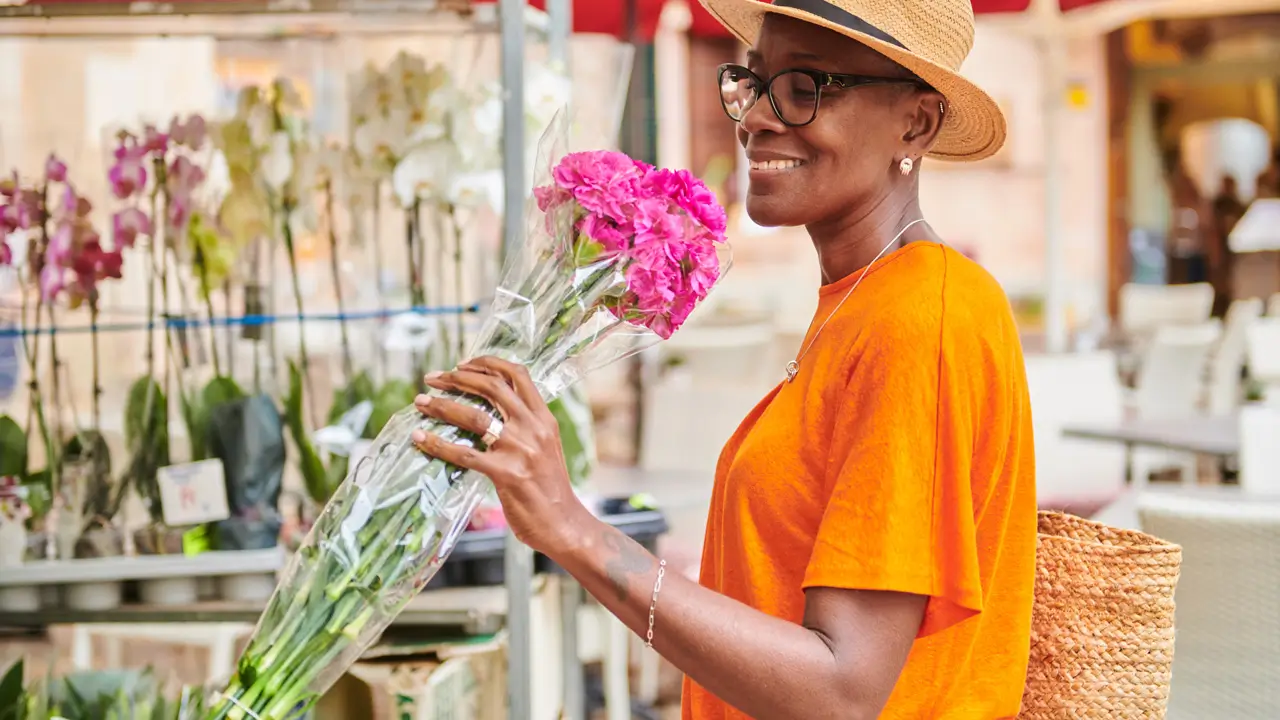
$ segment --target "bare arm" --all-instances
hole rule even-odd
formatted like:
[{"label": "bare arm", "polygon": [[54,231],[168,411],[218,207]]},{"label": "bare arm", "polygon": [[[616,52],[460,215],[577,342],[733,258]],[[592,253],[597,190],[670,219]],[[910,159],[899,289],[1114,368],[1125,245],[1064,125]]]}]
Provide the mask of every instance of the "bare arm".
[{"label": "bare arm", "polygon": [[[734,707],[756,718],[877,718],[904,665],[923,616],[925,597],[898,593],[820,588],[807,590],[803,626],[772,617],[690,581],[676,573],[666,573],[657,603],[654,648],[694,681]],[[583,530],[552,556],[611,612],[642,637],[647,634],[653,585],[658,573],[658,559],[621,532],[595,519],[573,523]]]},{"label": "bare arm", "polygon": [[[926,597],[908,594],[823,588],[808,589],[802,625],[772,617],[672,573],[666,575],[657,604],[654,644],[659,653],[713,694],[753,717],[780,720],[854,719],[876,718],[891,694],[922,621]],[[427,377],[430,386],[486,397],[506,420],[501,437],[487,452],[455,445],[438,436],[417,432],[413,440],[428,454],[487,475],[493,481],[512,530],[521,540],[555,560],[632,630],[644,636],[648,629],[650,603],[659,561],[624,534],[592,516],[573,494],[565,467],[556,422],[522,367],[494,358],[483,358],[463,364],[457,371]],[[422,412],[481,435],[490,424],[488,415],[448,400],[421,396],[416,403]]]}]

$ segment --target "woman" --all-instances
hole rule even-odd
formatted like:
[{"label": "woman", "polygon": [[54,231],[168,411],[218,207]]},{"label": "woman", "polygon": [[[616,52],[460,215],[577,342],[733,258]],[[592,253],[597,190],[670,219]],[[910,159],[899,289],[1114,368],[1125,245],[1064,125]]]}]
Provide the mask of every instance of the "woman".
[{"label": "woman", "polygon": [[[484,357],[428,379],[430,387],[484,395],[499,409],[506,423],[487,453],[469,450],[419,432],[414,439],[425,452],[490,476],[515,535],[568,570],[603,604],[685,674],[685,719],[753,718],[1002,718],[1017,715],[1028,661],[1036,523],[1031,419],[1018,334],[1007,299],[991,276],[940,241],[922,218],[917,196],[919,159],[928,154],[960,160],[990,156],[1004,140],[1004,122],[992,99],[954,73],[973,40],[969,0],[782,0],[770,6],[748,0],[702,0],[730,29],[753,46],[746,66],[721,69],[721,96],[751,163],[747,211],[757,224],[806,226],[819,253],[825,284],[810,333],[777,387],[752,411],[722,453],[708,522],[700,584],[666,572],[663,562],[583,509],[570,488],[553,419],[521,367]],[[490,426],[487,416],[450,402],[421,397],[420,411],[481,434]]]}]

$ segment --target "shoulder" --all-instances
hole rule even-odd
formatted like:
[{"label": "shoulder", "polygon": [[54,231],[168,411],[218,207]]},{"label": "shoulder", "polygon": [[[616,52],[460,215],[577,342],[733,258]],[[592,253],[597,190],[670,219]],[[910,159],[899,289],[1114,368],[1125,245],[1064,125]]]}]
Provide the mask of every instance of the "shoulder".
[{"label": "shoulder", "polygon": [[1006,294],[996,279],[976,262],[946,245],[922,242],[908,246],[892,257],[876,280],[875,298],[868,298],[870,306],[866,319],[874,334],[903,341],[919,341],[930,331],[938,337],[1006,339],[1013,326],[1012,311]]}]

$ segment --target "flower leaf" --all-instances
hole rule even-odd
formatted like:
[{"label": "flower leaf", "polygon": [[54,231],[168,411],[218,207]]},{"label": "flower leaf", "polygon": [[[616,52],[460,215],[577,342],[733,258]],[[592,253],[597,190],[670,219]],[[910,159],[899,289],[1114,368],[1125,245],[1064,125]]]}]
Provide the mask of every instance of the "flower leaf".
[{"label": "flower leaf", "polygon": [[374,407],[366,428],[365,439],[375,439],[393,416],[407,405],[412,403],[417,393],[417,389],[413,384],[403,380],[394,379],[388,381],[379,389],[373,399]]},{"label": "flower leaf", "polygon": [[126,446],[133,452],[126,470],[124,480],[125,485],[131,484],[148,505],[148,512],[154,522],[160,522],[162,515],[157,479],[158,469],[170,464],[167,399],[159,383],[151,376],[143,376],[135,381],[130,388],[125,411],[125,432]]},{"label": "flower leaf", "polygon": [[4,414],[0,419],[0,477],[11,477],[26,478],[27,474],[28,452],[28,438],[23,430],[13,418]]},{"label": "flower leaf", "polygon": [[0,720],[21,720],[26,703],[26,698],[23,687],[24,663],[20,657],[6,672],[0,680]]},{"label": "flower leaf", "polygon": [[192,461],[207,459],[209,454],[208,437],[211,427],[212,412],[221,405],[245,398],[244,392],[232,378],[219,376],[212,378],[202,390],[198,398],[184,399],[183,410],[190,437]]},{"label": "flower leaf", "polygon": [[377,391],[371,376],[367,371],[362,371],[356,374],[346,386],[335,391],[334,398],[326,421],[331,425],[337,423],[342,416],[361,402],[375,400]]},{"label": "flower leaf", "polygon": [[573,385],[560,396],[549,403],[549,407],[558,424],[563,452],[569,472],[571,482],[575,485],[580,485],[588,479],[596,463],[596,452],[593,428],[593,420],[589,402],[581,385]]},{"label": "flower leaf", "polygon": [[302,375],[296,363],[289,361],[289,391],[284,401],[285,421],[299,453],[299,468],[309,495],[316,502],[323,505],[331,496],[337,485],[331,485],[326,468],[310,439],[304,423],[303,414],[304,401]]}]

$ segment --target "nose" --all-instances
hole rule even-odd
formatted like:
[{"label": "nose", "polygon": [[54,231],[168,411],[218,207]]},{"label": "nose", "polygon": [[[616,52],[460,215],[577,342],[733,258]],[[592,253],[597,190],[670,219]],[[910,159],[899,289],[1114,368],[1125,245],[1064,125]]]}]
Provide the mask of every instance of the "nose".
[{"label": "nose", "polygon": [[747,111],[739,122],[740,133],[748,135],[757,135],[765,132],[782,133],[788,128],[777,115],[767,94],[762,94]]}]

